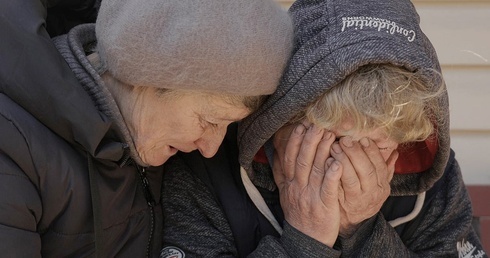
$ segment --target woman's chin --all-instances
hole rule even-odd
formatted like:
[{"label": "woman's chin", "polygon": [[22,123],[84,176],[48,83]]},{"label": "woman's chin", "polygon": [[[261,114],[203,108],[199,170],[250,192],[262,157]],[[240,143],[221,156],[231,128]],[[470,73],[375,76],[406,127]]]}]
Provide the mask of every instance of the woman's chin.
[{"label": "woman's chin", "polygon": [[178,149],[175,148],[171,146],[167,146],[164,150],[157,153],[156,152],[152,153],[154,155],[142,156],[142,161],[151,166],[159,166],[164,164],[167,160],[178,152]]}]

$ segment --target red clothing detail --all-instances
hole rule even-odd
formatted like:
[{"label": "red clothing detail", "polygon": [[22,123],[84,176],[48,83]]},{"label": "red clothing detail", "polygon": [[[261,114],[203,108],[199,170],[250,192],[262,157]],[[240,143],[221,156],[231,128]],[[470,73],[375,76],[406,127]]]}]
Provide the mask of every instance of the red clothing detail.
[{"label": "red clothing detail", "polygon": [[256,162],[264,164],[268,164],[268,160],[265,153],[264,147],[261,147],[255,156],[253,160]]},{"label": "red clothing detail", "polygon": [[430,168],[433,164],[434,159],[438,149],[438,141],[434,137],[430,137],[429,139],[423,142],[418,142],[414,143],[407,147],[403,146],[398,149],[399,153],[399,157],[395,165],[395,173],[400,174],[404,174],[417,173],[422,172]]},{"label": "red clothing detail", "polygon": [[[409,146],[403,146],[398,149],[399,153],[399,157],[395,164],[395,173],[400,174],[406,174],[423,172],[431,167],[438,149],[437,139],[432,137],[427,140],[423,142],[417,142],[413,143]],[[268,163],[264,148],[262,146],[255,156],[254,161],[259,163],[266,164]]]}]

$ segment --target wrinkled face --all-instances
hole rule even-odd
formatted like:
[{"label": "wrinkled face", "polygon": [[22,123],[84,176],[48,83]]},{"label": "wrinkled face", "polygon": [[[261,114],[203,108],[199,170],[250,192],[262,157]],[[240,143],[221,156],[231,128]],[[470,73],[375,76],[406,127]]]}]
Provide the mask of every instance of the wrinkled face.
[{"label": "wrinkled face", "polygon": [[159,96],[153,91],[147,93],[143,93],[138,99],[132,116],[130,130],[140,158],[149,165],[157,166],[162,164],[178,151],[189,152],[198,149],[204,157],[210,158],[216,153],[225,135],[227,126],[231,123],[242,119],[251,112],[243,105],[234,105],[222,97],[194,92],[188,92]]},{"label": "wrinkled face", "polygon": [[358,141],[365,137],[370,139],[374,141],[378,147],[385,161],[388,159],[392,151],[398,147],[398,143],[392,139],[388,137],[386,133],[382,128],[371,129],[361,130],[363,131],[355,130],[351,130],[353,127],[353,123],[346,119],[341,125],[337,127],[330,130],[335,134],[337,138],[346,137],[352,137],[353,141]]}]

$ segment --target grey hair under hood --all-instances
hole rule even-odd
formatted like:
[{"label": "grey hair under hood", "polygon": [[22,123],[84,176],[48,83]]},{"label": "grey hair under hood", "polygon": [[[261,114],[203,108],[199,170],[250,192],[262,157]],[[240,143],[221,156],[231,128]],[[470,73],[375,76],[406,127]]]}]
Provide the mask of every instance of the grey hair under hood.
[{"label": "grey hair under hood", "polygon": [[[338,84],[347,76],[363,65],[372,64],[391,64],[404,67],[411,71],[422,71],[429,86],[439,84],[442,78],[434,74],[440,72],[440,67],[434,48],[419,26],[419,17],[412,3],[408,0],[392,0],[388,1],[370,0],[297,0],[289,10],[292,16],[296,34],[293,55],[287,67],[277,90],[258,111],[241,122],[238,133],[239,157],[241,164],[246,170],[253,181],[254,177],[252,166],[253,158],[260,148],[272,137],[275,132],[301,111],[318,98],[328,89]],[[442,110],[443,118],[439,119],[442,123],[436,125],[437,129],[439,148],[432,168],[422,173],[395,175],[392,182],[392,195],[416,194],[429,188],[442,174],[449,155],[449,118],[447,93],[438,100]]]}]

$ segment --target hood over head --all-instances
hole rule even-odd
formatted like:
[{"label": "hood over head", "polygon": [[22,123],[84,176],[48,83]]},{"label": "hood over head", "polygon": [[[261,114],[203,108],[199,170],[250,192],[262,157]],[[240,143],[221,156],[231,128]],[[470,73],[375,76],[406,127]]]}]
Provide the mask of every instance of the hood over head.
[{"label": "hood over head", "polygon": [[[289,10],[293,18],[296,34],[294,52],[277,89],[258,111],[242,121],[239,127],[238,140],[240,151],[240,163],[246,169],[253,181],[252,160],[259,149],[272,137],[275,132],[301,111],[317,99],[328,89],[338,84],[347,76],[362,66],[369,64],[390,64],[403,67],[411,71],[422,71],[428,86],[440,85],[442,78],[436,73],[440,73],[440,67],[434,48],[419,26],[419,17],[412,3],[408,0],[379,1],[375,0],[297,0]],[[438,99],[444,117],[437,120],[441,123],[435,125],[437,131],[438,147],[432,167],[421,173],[395,174],[392,182],[392,195],[414,194],[427,190],[442,175],[449,155],[449,118],[447,92]]]}]

